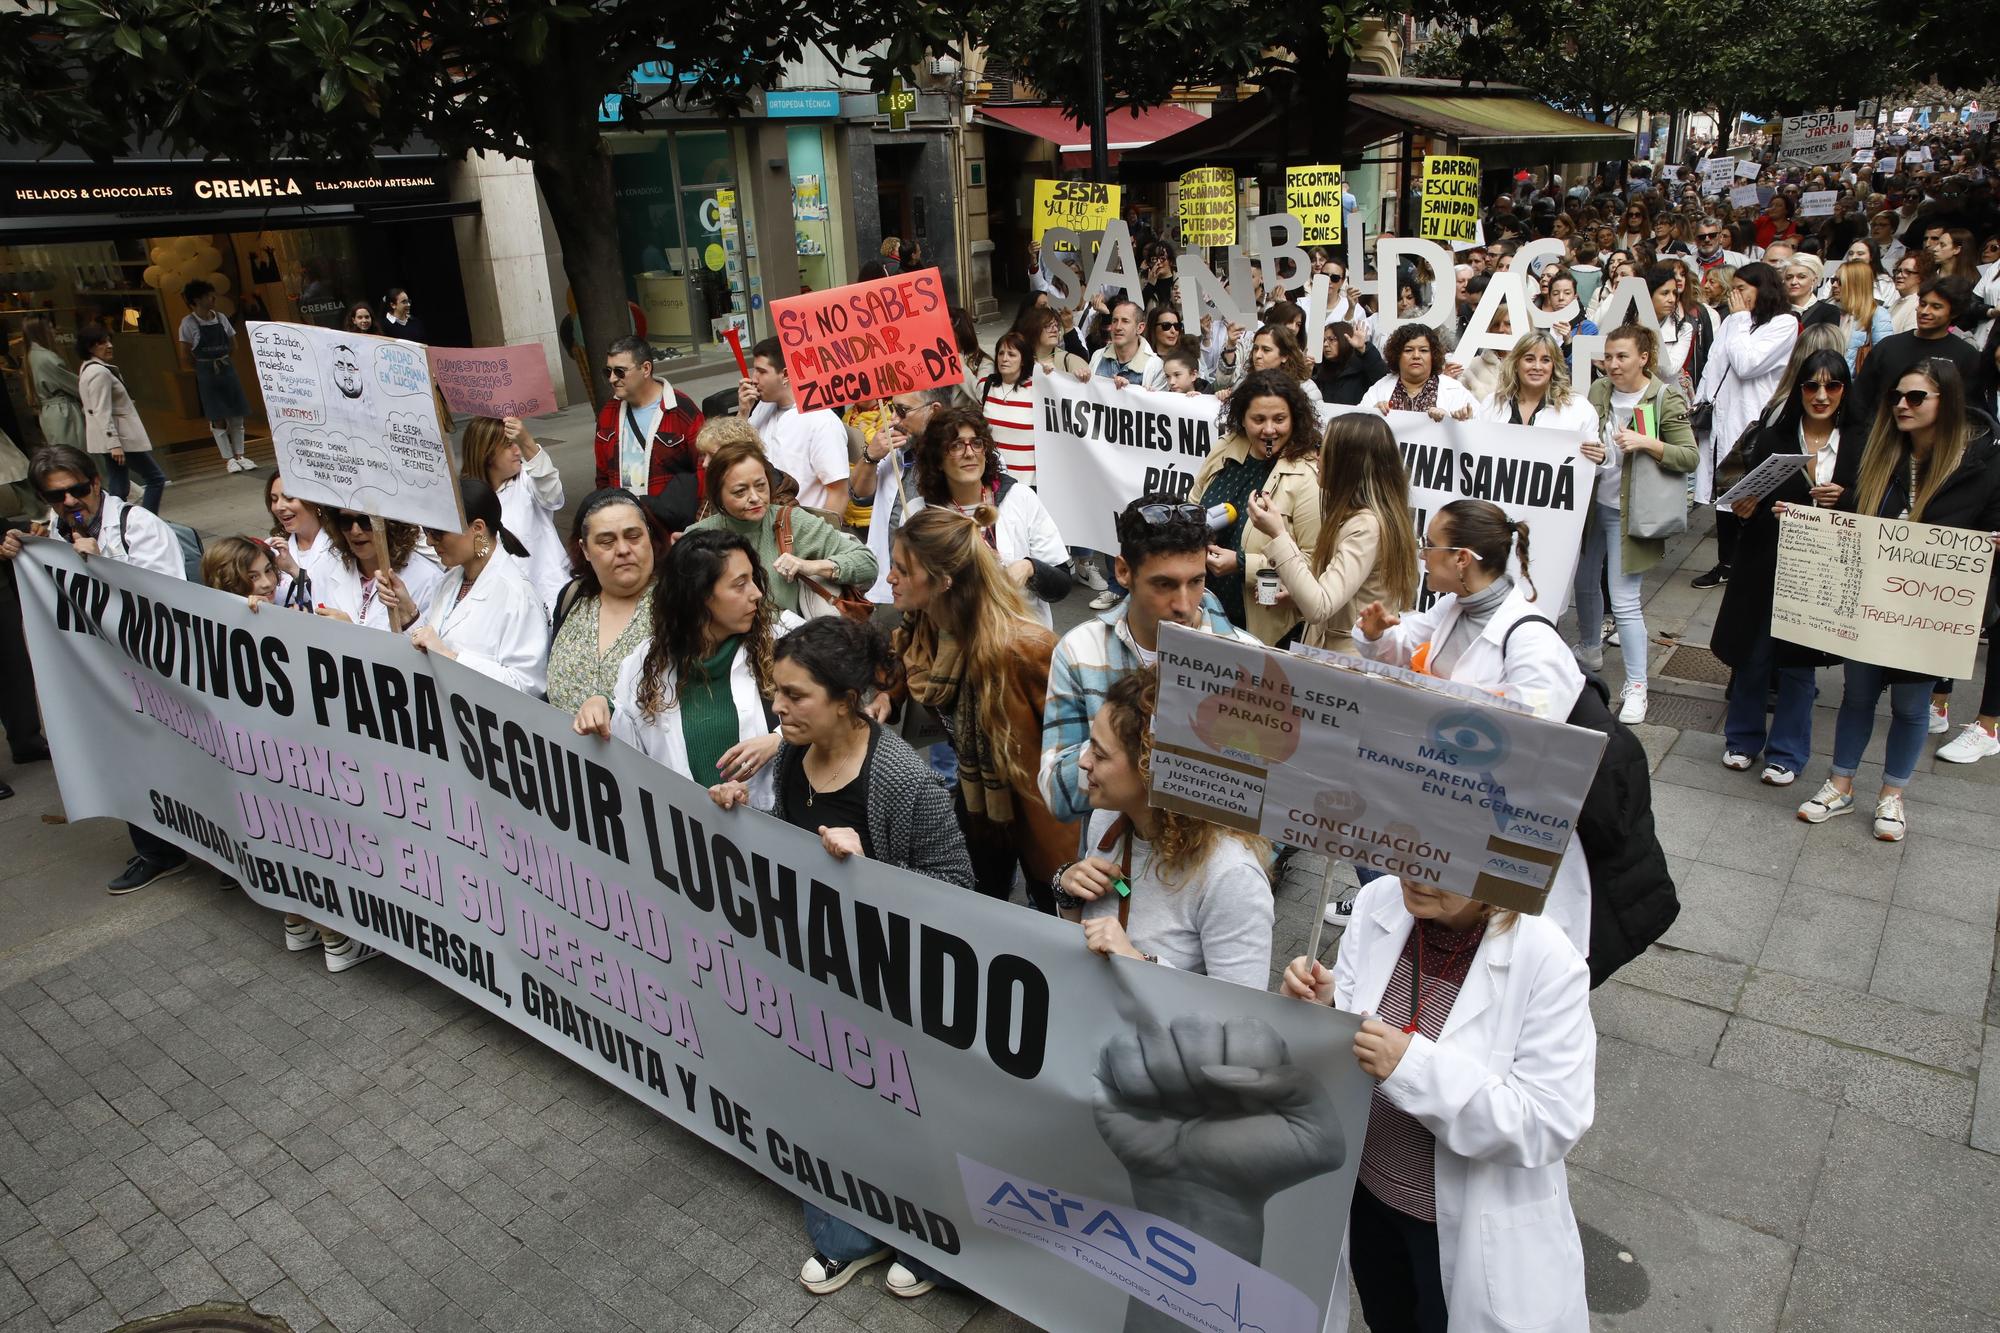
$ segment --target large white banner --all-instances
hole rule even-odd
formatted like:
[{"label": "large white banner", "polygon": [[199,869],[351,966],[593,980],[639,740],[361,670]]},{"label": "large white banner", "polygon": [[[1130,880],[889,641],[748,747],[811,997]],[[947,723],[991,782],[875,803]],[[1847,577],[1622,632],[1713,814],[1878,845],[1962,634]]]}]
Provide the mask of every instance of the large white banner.
[{"label": "large white banner", "polygon": [[453,532],[462,528],[458,490],[438,417],[426,349],[421,344],[310,325],[251,320],[247,328],[279,466],[288,494],[319,503]]},{"label": "large white banner", "polygon": [[1852,109],[1809,113],[1783,117],[1777,166],[1781,169],[1848,162],[1853,146],[1855,114]]},{"label": "large white banner", "polygon": [[1318,1333],[1331,1291],[1372,1085],[1350,1052],[1359,1019],[1175,970],[1091,955],[1076,926],[870,861],[836,862],[812,836],[756,811],[719,812],[701,789],[618,743],[576,737],[566,716],[391,635],[270,608],[251,616],[241,600],[36,539],[18,563],[27,631],[68,817],[129,819],[230,870],[254,900],[348,933],[472,1001],[783,1185],[1051,1330],[1158,1326],[1166,1318],[1209,1333]]},{"label": "large white banner", "polygon": [[[1115,515],[1140,494],[1159,491],[1187,498],[1196,470],[1220,436],[1215,399],[1114,388],[1106,379],[1082,382],[1058,375],[1037,380],[1042,392],[1036,423],[1037,492],[1071,545],[1116,553]],[[1594,469],[1577,450],[1584,437],[1580,432],[1482,422],[1432,421],[1427,414],[1400,412],[1388,415],[1409,472],[1413,519],[1420,538],[1435,509],[1458,498],[1489,499],[1531,528],[1530,569],[1544,614],[1557,619],[1568,603],[1592,492]],[[1418,608],[1428,607],[1437,595],[1422,587]],[[1332,407],[1329,415],[1374,409]]]}]

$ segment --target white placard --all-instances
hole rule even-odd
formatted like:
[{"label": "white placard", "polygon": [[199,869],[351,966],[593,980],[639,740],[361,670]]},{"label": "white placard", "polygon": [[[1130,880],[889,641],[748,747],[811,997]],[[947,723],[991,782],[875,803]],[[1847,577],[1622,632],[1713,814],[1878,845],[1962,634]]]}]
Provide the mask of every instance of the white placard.
[{"label": "white placard", "polygon": [[1761,499],[1770,494],[1798,469],[1807,466],[1813,457],[1808,454],[1778,454],[1768,457],[1715,500],[1716,508],[1725,509],[1745,499]]},{"label": "white placard", "polygon": [[1800,198],[1799,216],[1804,217],[1830,217],[1834,212],[1838,191],[1833,190],[1805,191]]},{"label": "white placard", "polygon": [[1760,205],[1759,188],[1753,183],[1733,186],[1729,195],[1730,203],[1739,208],[1754,208]]}]

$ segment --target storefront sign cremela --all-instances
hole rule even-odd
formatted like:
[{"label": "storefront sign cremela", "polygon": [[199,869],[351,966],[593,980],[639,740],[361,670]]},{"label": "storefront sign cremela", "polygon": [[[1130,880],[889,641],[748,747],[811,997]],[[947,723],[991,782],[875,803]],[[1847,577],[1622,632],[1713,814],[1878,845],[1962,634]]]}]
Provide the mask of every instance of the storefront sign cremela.
[{"label": "storefront sign cremela", "polygon": [[95,212],[158,212],[201,209],[240,204],[282,206],[342,205],[378,202],[425,202],[444,199],[448,195],[442,158],[385,159],[354,168],[326,167],[303,163],[278,163],[259,169],[236,169],[224,163],[23,163],[0,165],[0,211],[13,216]]}]

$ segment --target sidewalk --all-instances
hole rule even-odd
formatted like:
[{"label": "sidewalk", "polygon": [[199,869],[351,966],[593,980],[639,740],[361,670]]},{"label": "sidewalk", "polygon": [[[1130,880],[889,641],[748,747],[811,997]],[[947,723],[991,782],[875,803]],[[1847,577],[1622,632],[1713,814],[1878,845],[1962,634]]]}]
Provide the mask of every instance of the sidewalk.
[{"label": "sidewalk", "polygon": [[[276,919],[195,869],[120,901],[101,891],[128,853],[115,822],[65,826],[49,768],[0,770],[21,792],[0,806],[0,1115],[0,1329],[91,1331],[208,1301],[242,1301],[305,1330],[805,1330],[810,1333],[1017,1329],[1020,1321],[969,1296],[935,1294],[907,1304],[884,1294],[878,1269],[831,1298],[813,1299],[795,1283],[803,1242],[794,1198],[526,1038],[386,959],[332,978],[313,956],[284,953]],[[2000,1333],[2000,1074],[1985,1078],[1985,1045],[2000,1026],[1993,962],[2000,893],[2000,764],[1926,767],[1912,786],[1909,842],[1876,844],[1859,818],[1809,829],[1790,812],[1825,772],[1824,753],[1797,786],[1780,792],[1720,768],[1715,689],[1655,675],[1654,717],[1690,721],[1640,729],[1655,760],[1655,811],[1684,905],[1668,939],[1593,996],[1600,1037],[1597,1124],[1570,1160],[1597,1329],[1746,1333]],[[1713,562],[1706,536],[1681,538],[1647,584],[1651,629],[1703,645],[1720,599],[1685,582]],[[259,513],[254,484],[220,474],[171,488],[168,512],[240,529]],[[1303,948],[1317,903],[1313,868],[1298,857],[1281,890],[1274,967]],[[588,486],[587,413],[545,424],[574,499]],[[1836,679],[1821,697],[1823,721],[1840,695]]]}]

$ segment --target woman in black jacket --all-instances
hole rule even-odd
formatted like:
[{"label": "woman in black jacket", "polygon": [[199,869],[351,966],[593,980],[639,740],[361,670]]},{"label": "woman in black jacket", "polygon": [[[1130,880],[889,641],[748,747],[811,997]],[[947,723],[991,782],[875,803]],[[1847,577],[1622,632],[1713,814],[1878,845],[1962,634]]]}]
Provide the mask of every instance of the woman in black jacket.
[{"label": "woman in black jacket", "polygon": [[[2000,446],[1991,417],[1967,410],[1964,382],[1953,362],[1934,357],[1903,372],[1879,407],[1866,449],[1852,466],[1843,456],[1837,508],[1865,515],[1937,524],[1989,533],[2000,528]],[[1874,835],[1884,841],[1902,841],[1907,827],[1903,796],[1926,738],[1934,676],[1849,659],[1845,666],[1844,694],[1836,725],[1832,775],[1818,793],[1799,808],[1799,818],[1815,824],[1854,809],[1853,779],[1872,731],[1875,706],[1886,688],[1891,695],[1891,721],[1884,758],[1884,783],[1875,808]],[[1984,624],[1993,620],[1996,588],[1989,582]]]},{"label": "woman in black jacket", "polygon": [[1380,351],[1347,321],[1336,321],[1325,325],[1322,357],[1311,375],[1325,404],[1358,405],[1369,387],[1389,372]]},{"label": "woman in black jacket", "polygon": [[[1771,618],[1778,549],[1778,523],[1773,506],[1792,504],[1832,507],[1843,491],[1835,481],[1843,451],[1857,460],[1867,440],[1846,407],[1850,378],[1845,358],[1835,351],[1816,351],[1805,357],[1786,400],[1744,444],[1746,473],[1775,454],[1809,454],[1811,461],[1763,499],[1739,501],[1732,511],[1744,523],[1710,648],[1735,671],[1725,722],[1724,767],[1747,772],[1761,754],[1766,761],[1760,778],[1768,785],[1785,786],[1795,781],[1810,755],[1816,667],[1830,660],[1823,654],[1772,637]],[[1767,689],[1775,676],[1777,701],[1767,726]]]}]

